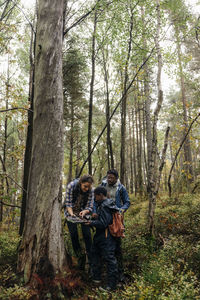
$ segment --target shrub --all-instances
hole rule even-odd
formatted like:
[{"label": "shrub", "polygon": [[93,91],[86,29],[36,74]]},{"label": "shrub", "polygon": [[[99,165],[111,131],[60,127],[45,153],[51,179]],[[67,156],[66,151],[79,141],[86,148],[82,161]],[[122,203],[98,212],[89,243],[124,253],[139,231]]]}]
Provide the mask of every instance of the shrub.
[{"label": "shrub", "polygon": [[15,263],[17,259],[17,249],[20,239],[16,231],[9,230],[9,231],[0,232],[0,264],[1,266],[12,263]]}]

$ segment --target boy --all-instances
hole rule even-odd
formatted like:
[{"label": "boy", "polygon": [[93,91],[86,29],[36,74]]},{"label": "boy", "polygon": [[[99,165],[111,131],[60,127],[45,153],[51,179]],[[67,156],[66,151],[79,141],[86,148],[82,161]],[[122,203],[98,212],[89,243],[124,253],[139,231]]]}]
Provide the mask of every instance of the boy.
[{"label": "boy", "polygon": [[91,252],[92,262],[92,267],[93,281],[97,283],[101,281],[101,258],[102,256],[107,265],[107,283],[106,290],[108,291],[115,290],[117,282],[118,274],[117,261],[115,257],[116,242],[116,238],[111,235],[108,228],[108,225],[112,224],[113,220],[112,209],[117,209],[115,204],[113,200],[107,198],[107,191],[104,187],[100,186],[94,190],[94,194],[95,198],[98,218],[95,220],[88,222],[88,225],[96,227],[96,232],[94,236]]}]

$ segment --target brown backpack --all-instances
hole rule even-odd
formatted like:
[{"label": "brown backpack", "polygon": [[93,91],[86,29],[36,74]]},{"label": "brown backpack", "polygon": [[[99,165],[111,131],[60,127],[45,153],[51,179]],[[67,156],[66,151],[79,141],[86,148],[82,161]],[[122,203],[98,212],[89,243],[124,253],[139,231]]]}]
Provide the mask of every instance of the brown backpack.
[{"label": "brown backpack", "polygon": [[109,227],[109,229],[110,233],[115,237],[125,237],[124,233],[125,229],[124,224],[124,219],[123,214],[121,214],[118,212],[114,212],[113,215],[113,223],[107,227]]}]

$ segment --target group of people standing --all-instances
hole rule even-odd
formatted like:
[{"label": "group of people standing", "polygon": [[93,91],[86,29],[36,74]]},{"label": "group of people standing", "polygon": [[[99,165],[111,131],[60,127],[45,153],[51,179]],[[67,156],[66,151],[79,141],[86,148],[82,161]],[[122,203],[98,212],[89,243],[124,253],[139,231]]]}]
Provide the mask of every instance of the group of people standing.
[{"label": "group of people standing", "polygon": [[[115,290],[118,282],[122,282],[124,278],[123,262],[122,257],[121,238],[112,237],[107,227],[112,223],[113,218],[112,213],[112,208],[117,207],[120,213],[124,213],[130,206],[130,200],[126,188],[120,182],[117,170],[112,169],[107,172],[107,176],[102,181],[101,185],[94,189],[93,188],[93,179],[91,175],[84,175],[80,178],[74,180],[67,185],[65,205],[65,216],[84,218],[89,215],[91,216],[91,220],[81,224],[82,233],[85,244],[86,252],[88,258],[89,268],[94,283],[101,283],[101,270],[102,262],[105,261],[107,266],[107,283],[106,290]],[[78,259],[78,265],[80,269],[84,270],[86,260],[86,256],[80,244],[77,224],[69,221],[67,221],[68,228],[71,238],[73,250]],[[91,228],[96,228],[96,231],[92,241]]]}]

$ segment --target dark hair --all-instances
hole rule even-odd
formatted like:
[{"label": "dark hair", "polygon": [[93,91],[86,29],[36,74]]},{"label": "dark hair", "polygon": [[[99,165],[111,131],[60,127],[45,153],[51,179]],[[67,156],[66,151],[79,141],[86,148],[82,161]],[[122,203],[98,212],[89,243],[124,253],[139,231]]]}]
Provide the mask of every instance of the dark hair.
[{"label": "dark hair", "polygon": [[92,184],[94,181],[92,176],[88,174],[86,175],[84,175],[80,177],[79,181],[80,183],[84,183],[87,182]]},{"label": "dark hair", "polygon": [[106,196],[107,195],[107,191],[105,187],[101,186],[97,186],[99,187],[95,188],[94,193],[96,195],[104,194],[102,195]]},{"label": "dark hair", "polygon": [[115,169],[111,169],[107,171],[107,175],[110,174],[114,175],[116,178],[119,178],[118,171]]}]

